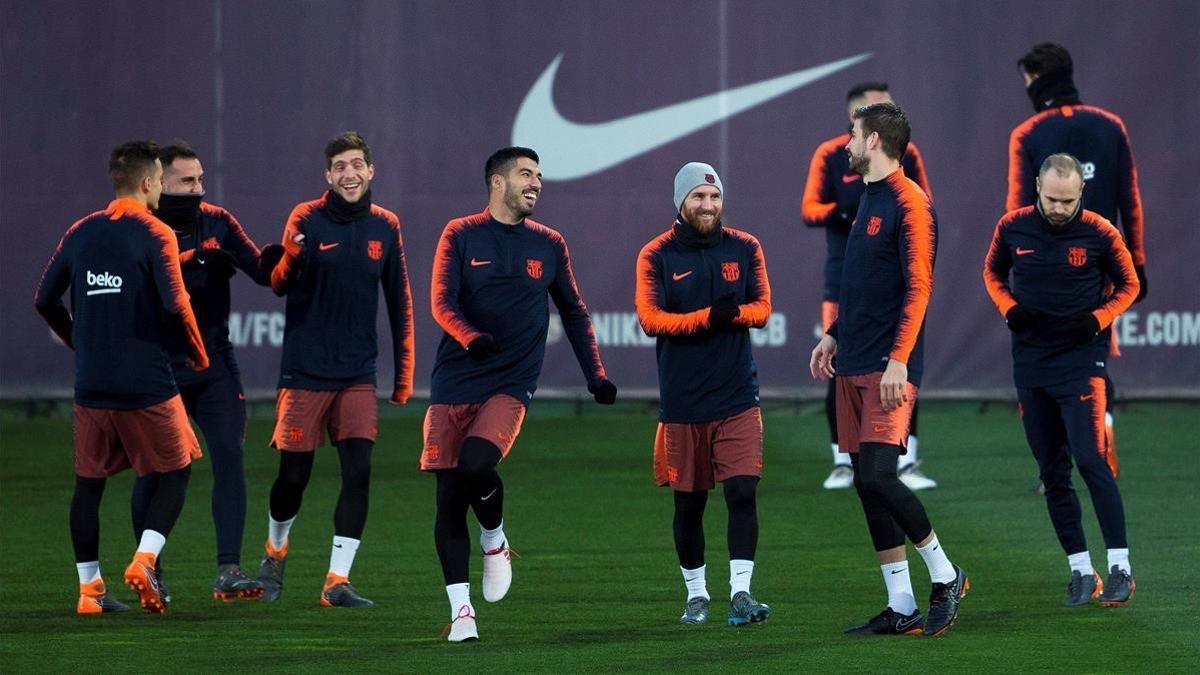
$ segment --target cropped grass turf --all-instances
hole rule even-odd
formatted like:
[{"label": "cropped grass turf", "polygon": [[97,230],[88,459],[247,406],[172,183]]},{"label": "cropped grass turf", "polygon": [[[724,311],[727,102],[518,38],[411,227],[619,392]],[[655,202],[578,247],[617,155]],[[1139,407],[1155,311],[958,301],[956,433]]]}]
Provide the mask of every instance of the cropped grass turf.
[{"label": "cropped grass turf", "polygon": [[[165,617],[131,613],[87,618],[73,615],[77,586],[66,521],[72,482],[69,418],[26,419],[11,410],[0,416],[0,634],[0,662],[5,672],[124,671],[481,672],[576,671],[966,671],[1193,672],[1200,658],[1195,616],[1200,603],[1195,561],[1200,560],[1200,404],[1131,403],[1117,415],[1122,478],[1137,593],[1127,609],[1062,608],[1067,569],[1041,500],[1028,492],[1037,473],[1011,405],[926,403],[920,420],[924,467],[941,487],[921,494],[942,543],[973,580],[958,622],[945,638],[851,639],[841,629],[880,610],[887,599],[854,493],[821,490],[829,462],[823,416],[809,406],[768,408],[765,478],[760,486],[760,540],[753,589],[775,611],[767,625],[736,629],[723,625],[728,586],[722,500],[713,493],[707,517],[709,589],[714,598],[711,624],[687,628],[676,623],[685,595],[672,545],[670,493],[651,485],[649,448],[656,419],[647,405],[627,404],[612,411],[535,403],[515,449],[501,469],[506,485],[506,531],[519,554],[511,594],[500,604],[483,603],[478,590],[479,562],[471,563],[481,642],[453,646],[438,638],[449,612],[432,540],[433,479],[416,471],[422,408],[386,409],[375,457],[369,521],[351,579],[378,606],[359,610],[321,609],[317,601],[328,559],[338,481],[336,453],[323,449],[293,532],[283,597],[277,604],[215,602],[210,593],[216,565],[209,505],[211,473],[205,460],[196,464],[184,513],[163,554],[174,603]],[[246,457],[250,500],[243,565],[255,571],[265,533],[266,499],[278,460],[266,446],[270,412],[250,420]],[[104,578],[120,599],[133,603],[120,575],[133,549],[128,516],[130,473],[110,480],[104,501],[101,556]],[[1104,567],[1103,545],[1084,487],[1079,483],[1094,565]],[[924,565],[910,548],[913,584],[923,608],[929,585]]]}]

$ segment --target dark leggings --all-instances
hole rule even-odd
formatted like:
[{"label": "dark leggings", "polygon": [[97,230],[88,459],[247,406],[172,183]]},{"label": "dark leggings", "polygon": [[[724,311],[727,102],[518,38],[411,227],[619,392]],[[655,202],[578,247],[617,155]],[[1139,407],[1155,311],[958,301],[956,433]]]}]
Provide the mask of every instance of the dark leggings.
[{"label": "dark leggings", "polygon": [[472,508],[482,528],[491,530],[502,524],[504,488],[496,467],[503,455],[496,445],[477,437],[468,437],[461,445],[457,467],[435,471],[437,481],[434,538],[446,585],[468,582],[470,549],[467,515],[468,508]]},{"label": "dark leggings", "polygon": [[[756,489],[759,478],[752,476],[734,476],[723,481],[723,489],[728,512],[727,541],[730,560],[754,560],[758,536],[758,526],[756,506]],[[692,492],[674,491],[675,507],[673,525],[675,543],[680,566],[686,569],[696,569],[704,564],[705,538],[703,527],[703,516],[708,498],[708,490]]]},{"label": "dark leggings", "polygon": [[905,536],[915,544],[927,538],[932,531],[925,509],[913,492],[898,479],[896,468],[900,446],[877,443],[862,443],[858,453],[850,454],[854,471],[854,486],[860,498],[870,534],[876,551],[882,551],[905,545]]},{"label": "dark leggings", "polygon": [[[367,517],[369,502],[369,490],[373,442],[367,439],[351,438],[336,442],[341,468],[341,489],[334,515],[334,531],[335,535],[355,539],[361,539]],[[304,491],[311,477],[315,452],[293,452],[281,451],[279,472],[270,494],[270,513],[273,520],[286,521],[296,516],[302,503]]]}]

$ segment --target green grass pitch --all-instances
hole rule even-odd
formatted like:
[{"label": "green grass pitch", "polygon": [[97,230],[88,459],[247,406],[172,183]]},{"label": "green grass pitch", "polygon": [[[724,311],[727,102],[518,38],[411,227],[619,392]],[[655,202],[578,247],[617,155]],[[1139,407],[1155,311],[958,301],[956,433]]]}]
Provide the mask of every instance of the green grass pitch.
[{"label": "green grass pitch", "polygon": [[[670,492],[651,486],[649,449],[656,418],[646,404],[627,404],[611,410],[543,402],[535,403],[516,447],[500,469],[506,483],[506,531],[519,554],[512,591],[502,603],[486,604],[479,595],[479,562],[471,563],[481,642],[453,646],[438,638],[449,612],[432,540],[433,479],[416,471],[422,406],[384,410],[375,457],[370,518],[352,575],[358,589],[378,606],[360,610],[322,609],[317,601],[328,558],[338,480],[335,452],[322,450],[295,527],[283,596],[279,603],[217,603],[209,595],[216,565],[209,503],[211,472],[203,460],[196,465],[185,511],[163,554],[174,601],[168,615],[74,616],[77,587],[66,521],[72,482],[69,418],[26,419],[11,409],[0,415],[0,599],[0,666],[5,671],[330,671],[445,672],[608,671],[966,671],[1194,672],[1200,662],[1198,567],[1200,560],[1200,403],[1135,403],[1118,412],[1122,480],[1138,594],[1128,608],[1061,607],[1068,570],[1040,498],[1028,493],[1036,472],[1012,406],[928,402],[921,414],[922,458],[940,488],[920,494],[949,555],[969,572],[973,586],[955,626],[945,638],[844,638],[842,628],[879,610],[887,599],[854,493],[821,490],[829,461],[823,416],[812,406],[767,408],[765,476],[760,486],[760,537],[753,591],[775,611],[768,624],[734,630],[723,623],[728,588],[722,500],[714,493],[707,517],[709,581],[715,621],[695,628],[677,624],[685,595],[671,540]],[[243,564],[255,571],[265,535],[266,498],[278,460],[266,446],[270,412],[264,405],[249,424],[246,458],[250,506]],[[109,481],[103,508],[102,568],[110,589],[129,603],[120,575],[133,549],[128,520],[129,472]],[[1103,546],[1085,490],[1078,480],[1094,565],[1104,566]],[[928,585],[924,564],[910,548],[914,588],[924,609]]]}]

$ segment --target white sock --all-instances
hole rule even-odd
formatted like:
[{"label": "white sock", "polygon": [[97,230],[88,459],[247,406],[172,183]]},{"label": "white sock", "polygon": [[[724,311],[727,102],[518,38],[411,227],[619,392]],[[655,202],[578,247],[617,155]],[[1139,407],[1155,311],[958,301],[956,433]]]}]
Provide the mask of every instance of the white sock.
[{"label": "white sock", "polygon": [[484,553],[502,548],[506,545],[506,538],[503,529],[503,521],[494,529],[490,530],[480,527],[480,546]]},{"label": "white sock", "polygon": [[137,552],[141,553],[143,552],[152,554],[156,557],[160,554],[165,544],[166,540],[165,536],[158,532],[150,529],[144,529],[140,542],[137,548]]},{"label": "white sock", "polygon": [[748,560],[735,560],[731,559],[729,564],[730,566],[730,599],[739,592],[745,591],[749,594],[754,565],[754,561]]},{"label": "white sock", "polygon": [[832,443],[831,446],[834,466],[851,466],[851,461],[849,453],[840,453],[840,447],[838,443]]},{"label": "white sock", "polygon": [[687,599],[698,597],[702,597],[706,599],[711,599],[706,589],[706,581],[705,577],[706,565],[702,565],[699,567],[691,570],[680,567],[684,579],[687,592]]},{"label": "white sock", "polygon": [[272,547],[276,550],[281,550],[287,542],[290,530],[296,518],[296,515],[285,521],[277,521],[268,513],[269,527],[269,537]]},{"label": "white sock", "polygon": [[1078,571],[1082,576],[1087,577],[1094,575],[1094,570],[1090,560],[1090,556],[1089,551],[1085,550],[1080,552],[1068,555],[1068,562],[1071,572]]},{"label": "white sock", "polygon": [[910,435],[907,441],[907,453],[899,456],[897,462],[897,469],[900,470],[916,463],[919,443],[918,436]]},{"label": "white sock", "polygon": [[881,564],[881,568],[888,596],[888,606],[895,612],[906,615],[911,615],[917,608],[912,588],[907,559],[898,562]]},{"label": "white sock", "polygon": [[[449,600],[451,609],[450,611],[451,621],[461,616],[474,616],[475,612],[472,604],[470,600],[470,583],[460,583],[445,586]],[[466,612],[462,611],[465,606]]]},{"label": "white sock", "polygon": [[100,578],[100,565],[99,561],[76,563],[79,580],[80,585],[88,584],[95,580]]},{"label": "white sock", "polygon": [[956,577],[956,573],[935,534],[926,546],[922,547],[918,546],[916,549],[923,559],[929,571],[931,582],[936,583],[951,583]]},{"label": "white sock", "polygon": [[346,537],[334,536],[331,551],[329,573],[348,578],[357,551],[360,544],[360,540]]},{"label": "white sock", "polygon": [[1119,549],[1108,549],[1107,554],[1108,566],[1110,571],[1113,566],[1117,566],[1122,571],[1131,575],[1131,568],[1129,560],[1129,548],[1121,548]]}]

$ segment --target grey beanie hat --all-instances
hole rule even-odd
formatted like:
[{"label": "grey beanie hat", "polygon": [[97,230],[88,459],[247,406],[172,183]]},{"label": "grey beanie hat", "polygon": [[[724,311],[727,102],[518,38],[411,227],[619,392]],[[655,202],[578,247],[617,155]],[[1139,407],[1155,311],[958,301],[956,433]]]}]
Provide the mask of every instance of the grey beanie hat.
[{"label": "grey beanie hat", "polygon": [[697,187],[705,185],[713,185],[724,194],[723,186],[720,177],[711,165],[700,162],[689,162],[680,169],[674,178],[674,200],[677,210],[681,210],[682,204],[690,192]]}]

